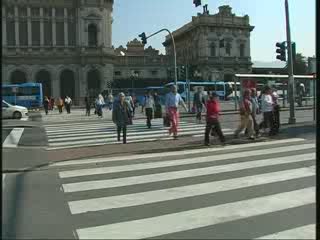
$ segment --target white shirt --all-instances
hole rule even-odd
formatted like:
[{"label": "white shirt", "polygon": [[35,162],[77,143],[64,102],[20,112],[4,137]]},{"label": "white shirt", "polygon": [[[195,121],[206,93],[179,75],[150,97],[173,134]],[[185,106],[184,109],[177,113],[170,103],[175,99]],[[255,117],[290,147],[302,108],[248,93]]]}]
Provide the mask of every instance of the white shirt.
[{"label": "white shirt", "polygon": [[272,96],[267,94],[268,95],[264,94],[263,94],[261,98],[261,111],[264,112],[268,112],[273,111],[273,103]]},{"label": "white shirt", "polygon": [[69,97],[65,99],[65,102],[68,104],[70,104],[72,100],[71,99],[70,97]]},{"label": "white shirt", "polygon": [[146,96],[145,101],[145,108],[153,108],[154,106],[154,100],[152,96]]}]

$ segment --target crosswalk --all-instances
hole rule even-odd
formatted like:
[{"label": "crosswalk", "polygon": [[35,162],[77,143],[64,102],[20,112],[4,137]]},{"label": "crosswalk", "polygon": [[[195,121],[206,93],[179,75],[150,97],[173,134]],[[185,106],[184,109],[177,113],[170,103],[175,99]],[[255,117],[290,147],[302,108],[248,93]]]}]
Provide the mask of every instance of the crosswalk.
[{"label": "crosswalk", "polygon": [[[115,125],[110,121],[102,121],[100,122],[86,122],[72,123],[50,124],[45,124],[44,127],[45,127],[48,140],[48,150],[62,149],[79,147],[94,146],[109,144],[114,144],[118,143]],[[152,122],[152,128],[150,129],[146,128],[146,119],[138,119],[134,121],[133,125],[129,125],[127,131],[127,143],[146,142],[172,139],[168,134],[168,128],[163,126],[163,119],[154,119]],[[205,125],[182,121],[180,124],[179,136],[192,136],[199,137],[199,135],[204,138],[204,133]],[[223,129],[224,134],[227,135],[233,134],[233,129]]]},{"label": "crosswalk", "polygon": [[221,147],[157,153],[77,160],[55,163],[50,167],[58,171],[62,186],[72,217],[76,234],[79,239],[143,239],[147,238],[168,239],[285,239],[315,239],[315,144],[300,138],[293,138]]}]

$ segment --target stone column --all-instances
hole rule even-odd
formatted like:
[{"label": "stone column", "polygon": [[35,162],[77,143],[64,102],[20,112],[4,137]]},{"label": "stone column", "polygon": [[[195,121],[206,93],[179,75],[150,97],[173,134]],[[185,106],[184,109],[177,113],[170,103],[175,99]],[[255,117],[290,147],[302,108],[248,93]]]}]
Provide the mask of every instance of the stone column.
[{"label": "stone column", "polygon": [[28,45],[29,47],[32,46],[32,34],[31,29],[32,31],[31,26],[31,10],[29,6],[27,9],[27,22],[28,38]]},{"label": "stone column", "polygon": [[67,19],[68,21],[67,17],[68,18],[67,10],[68,9],[64,8],[64,45],[67,46],[68,46],[68,23]]},{"label": "stone column", "polygon": [[2,7],[2,42],[3,46],[6,46],[7,44],[7,38],[6,23],[6,16],[5,18],[6,14],[5,7]]},{"label": "stone column", "polygon": [[18,8],[16,5],[14,8],[15,24],[15,33],[16,39],[15,37],[16,45],[17,46],[21,45],[18,43],[20,42],[19,39],[19,21]]},{"label": "stone column", "polygon": [[56,25],[55,12],[55,8],[52,8],[52,42],[53,46],[56,46]]},{"label": "stone column", "polygon": [[44,44],[44,24],[43,13],[43,9],[41,6],[40,11],[40,46],[43,46]]}]

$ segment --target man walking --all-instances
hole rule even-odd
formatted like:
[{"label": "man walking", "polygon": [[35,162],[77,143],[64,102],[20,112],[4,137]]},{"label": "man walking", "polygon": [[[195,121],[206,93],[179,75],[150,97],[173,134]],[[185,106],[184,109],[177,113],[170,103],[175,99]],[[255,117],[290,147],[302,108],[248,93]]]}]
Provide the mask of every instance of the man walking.
[{"label": "man walking", "polygon": [[119,100],[116,102],[115,102],[112,113],[112,119],[115,124],[116,124],[117,128],[117,140],[120,141],[120,135],[122,130],[123,134],[123,143],[126,144],[127,125],[129,124],[129,107],[126,101],[125,100],[125,94],[121,92],[120,94],[119,92]]},{"label": "man walking", "polygon": [[150,130],[151,126],[151,121],[153,117],[153,113],[155,102],[154,104],[154,99],[151,93],[151,91],[149,91],[146,97],[145,102],[145,109],[147,120],[147,126]]},{"label": "man walking", "polygon": [[194,95],[193,103],[193,107],[196,111],[196,121],[199,123],[201,123],[201,115],[203,108],[204,103],[205,105],[205,101],[204,96],[202,92],[202,88],[200,87],[198,87],[198,89],[196,93]]},{"label": "man walking", "polygon": [[86,116],[90,116],[90,110],[91,106],[90,99],[89,97],[85,97],[85,101],[86,111]]},{"label": "man walking", "polygon": [[273,116],[273,109],[274,103],[272,97],[272,92],[270,87],[268,86],[266,86],[262,95],[261,100],[261,110],[263,114],[263,122],[262,124],[264,129],[270,129],[269,132],[269,136],[274,135],[274,130],[273,121],[274,123]]},{"label": "man walking", "polygon": [[67,112],[67,114],[70,114],[71,112],[71,105],[72,101],[70,97],[68,96],[66,96],[65,100],[65,104]]},{"label": "man walking", "polygon": [[166,112],[169,116],[171,128],[169,130],[169,135],[173,134],[174,139],[177,139],[178,130],[179,122],[179,112],[178,108],[180,104],[181,105],[182,105],[187,113],[187,108],[180,94],[178,93],[177,92],[177,88],[174,84],[171,88],[171,92],[166,95],[166,102],[165,104],[166,108]]},{"label": "man walking", "polygon": [[242,100],[240,102],[240,122],[239,126],[235,132],[234,134],[235,138],[238,138],[240,133],[245,129],[249,130],[248,131],[248,133],[249,139],[253,140],[255,139],[253,134],[252,123],[253,123],[252,116],[252,104],[250,100],[251,91],[249,89],[245,89]]}]

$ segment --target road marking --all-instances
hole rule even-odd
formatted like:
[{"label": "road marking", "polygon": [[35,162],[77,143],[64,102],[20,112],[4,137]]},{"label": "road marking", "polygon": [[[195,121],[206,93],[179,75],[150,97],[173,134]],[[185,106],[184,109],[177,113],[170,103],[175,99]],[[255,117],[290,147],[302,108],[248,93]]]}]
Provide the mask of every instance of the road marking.
[{"label": "road marking", "polygon": [[316,229],[316,228],[315,224],[312,224],[308,225],[292,229],[284,231],[279,232],[274,234],[268,235],[261,237],[255,239],[269,239],[269,240],[273,239],[277,240],[282,239],[316,239],[315,233]]},{"label": "road marking", "polygon": [[304,168],[267,173],[249,176],[217,181],[184,186],[151,191],[120,195],[108,197],[95,198],[83,200],[72,201],[68,203],[72,214],[77,214],[81,213],[105,210],[129,207],[149,204],[192,197],[224,191],[229,191],[249,187],[267,184],[301,178],[315,176],[315,173],[308,168],[304,167]]},{"label": "road marking", "polygon": [[291,139],[287,139],[271,141],[263,142],[258,142],[246,144],[234,145],[224,147],[214,148],[206,148],[190,150],[174,151],[170,152],[156,153],[142,154],[138,154],[126,156],[115,157],[105,158],[99,158],[83,160],[74,160],[52,164],[51,166],[58,166],[79,165],[93,163],[100,163],[114,161],[136,160],[141,159],[148,158],[167,157],[182,156],[190,154],[208,153],[238,149],[249,148],[254,147],[274,145],[286,143],[293,143],[305,141],[305,139],[299,138],[293,138]]},{"label": "road marking", "polygon": [[136,220],[117,223],[113,224],[77,229],[77,232],[80,239],[141,239],[155,237],[168,234],[190,230],[213,225],[225,222],[237,220],[286,209],[310,204],[315,202],[315,187],[311,187],[305,189],[255,198],[241,201],[203,208],[176,213]]},{"label": "road marking", "polygon": [[20,139],[23,133],[24,129],[25,128],[14,128],[6,138],[2,145],[5,148],[16,148],[18,145]]},{"label": "road marking", "polygon": [[247,169],[268,166],[274,166],[289,163],[306,161],[311,160],[315,160],[315,153],[296,155],[294,157],[290,156],[252,161],[241,163],[228,164],[196,169],[184,170],[147,175],[105,180],[91,181],[63,184],[63,188],[65,192],[74,192],[91,190],[102,189],[127,186],[139,184],[150,183],[172,180],[215,174],[225,173]]},{"label": "road marking", "polygon": [[[87,169],[74,170],[64,171],[59,173],[60,178],[68,178],[73,177],[88,176],[102,174],[121,172],[140,170],[152,169],[164,167],[180,166],[184,165],[201,163],[219,161],[230,159],[245,157],[249,157],[265,155],[270,153],[270,149],[261,149],[263,150],[245,151],[246,152],[230,153],[224,154],[211,156],[199,157],[183,159],[175,160],[169,160],[157,162],[152,162],[121,166],[109,167],[103,167]],[[303,144],[298,146],[292,146],[280,147],[272,149],[272,154],[280,153],[298,150],[303,150],[315,148],[314,144]]]},{"label": "road marking", "polygon": [[26,117],[24,118],[19,119],[22,121],[28,121],[28,117]]}]

